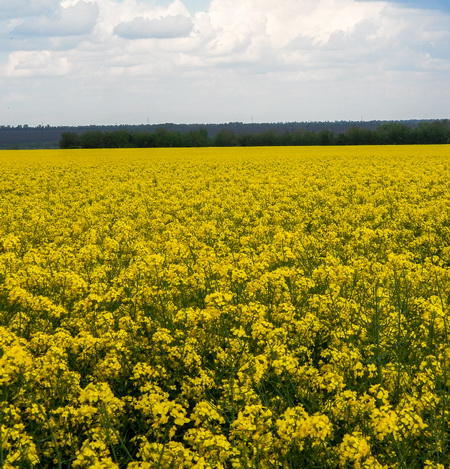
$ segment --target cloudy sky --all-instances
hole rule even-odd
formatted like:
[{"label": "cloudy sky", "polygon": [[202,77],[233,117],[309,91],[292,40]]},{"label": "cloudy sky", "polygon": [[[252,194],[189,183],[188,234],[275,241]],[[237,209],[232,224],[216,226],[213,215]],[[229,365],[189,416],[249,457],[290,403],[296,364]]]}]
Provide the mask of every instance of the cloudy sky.
[{"label": "cloudy sky", "polygon": [[329,0],[0,0],[0,125],[59,125],[160,123],[257,122],[439,118],[450,118],[450,0],[405,1]]}]

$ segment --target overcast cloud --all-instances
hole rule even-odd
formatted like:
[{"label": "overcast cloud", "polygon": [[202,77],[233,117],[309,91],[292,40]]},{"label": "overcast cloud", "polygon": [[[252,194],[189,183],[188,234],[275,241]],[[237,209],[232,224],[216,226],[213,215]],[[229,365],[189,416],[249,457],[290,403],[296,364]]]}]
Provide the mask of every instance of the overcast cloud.
[{"label": "overcast cloud", "polygon": [[167,1],[147,0],[0,0],[0,125],[144,123],[177,122],[195,123],[241,121],[269,122],[280,121],[438,118],[450,118],[450,7],[444,2],[341,0],[184,0]]},{"label": "overcast cloud", "polygon": [[19,23],[12,31],[12,36],[28,36],[26,35],[48,37],[78,35],[87,34],[91,33],[97,22],[98,14],[98,6],[94,3],[83,1],[79,1],[78,3],[64,8],[59,6],[47,16],[40,15],[36,17],[27,18]]},{"label": "overcast cloud", "polygon": [[166,38],[187,37],[193,28],[193,21],[188,17],[181,15],[172,15],[156,19],[149,19],[142,17],[137,17],[130,21],[119,23],[114,29],[114,33],[119,36],[126,39],[160,38],[161,39]]}]

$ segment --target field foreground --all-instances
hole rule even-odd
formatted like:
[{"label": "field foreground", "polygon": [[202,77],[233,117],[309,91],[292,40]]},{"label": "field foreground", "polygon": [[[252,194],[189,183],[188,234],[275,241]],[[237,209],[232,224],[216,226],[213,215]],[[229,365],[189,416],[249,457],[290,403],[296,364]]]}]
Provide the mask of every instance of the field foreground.
[{"label": "field foreground", "polygon": [[0,152],[0,468],[81,468],[412,468],[443,469],[450,465],[450,323],[450,146],[187,149]]}]

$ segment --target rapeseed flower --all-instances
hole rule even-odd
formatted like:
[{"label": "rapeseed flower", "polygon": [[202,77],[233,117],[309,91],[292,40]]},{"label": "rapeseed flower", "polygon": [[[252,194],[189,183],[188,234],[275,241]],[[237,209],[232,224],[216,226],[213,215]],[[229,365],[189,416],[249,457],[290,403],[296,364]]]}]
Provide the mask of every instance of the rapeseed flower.
[{"label": "rapeseed flower", "polygon": [[0,154],[0,351],[0,465],[5,467],[176,468],[323,467],[442,469],[450,465],[448,400],[450,356],[448,319],[450,282],[449,211],[450,152],[448,146],[376,147],[180,149],[7,152]]}]

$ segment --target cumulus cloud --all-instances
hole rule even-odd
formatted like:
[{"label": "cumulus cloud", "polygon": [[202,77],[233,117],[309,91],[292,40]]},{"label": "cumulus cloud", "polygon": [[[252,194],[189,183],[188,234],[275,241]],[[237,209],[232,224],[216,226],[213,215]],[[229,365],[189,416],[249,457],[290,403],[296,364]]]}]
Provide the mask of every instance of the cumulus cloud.
[{"label": "cumulus cloud", "polygon": [[309,51],[317,51],[324,47],[336,32],[350,33],[358,24],[374,18],[385,4],[357,5],[353,12],[350,7],[355,5],[354,0],[329,0],[325,1],[309,0],[287,0],[277,3],[270,0],[213,0],[208,11],[195,15],[194,19],[195,23],[192,33],[186,41],[191,46],[189,52],[183,55],[182,60],[183,64],[197,67],[226,66],[235,67],[240,64],[244,66],[254,66],[260,74],[265,69],[271,73],[291,67],[305,67],[308,60]]},{"label": "cumulus cloud", "polygon": [[16,26],[13,30],[13,34],[37,36],[59,36],[82,35],[91,32],[96,23],[99,11],[97,4],[80,1],[75,4],[66,8],[58,8],[50,17],[40,16],[38,18],[28,19]]},{"label": "cumulus cloud", "polygon": [[51,51],[18,51],[10,54],[7,66],[7,75],[11,77],[35,77],[58,76],[65,76],[70,70],[70,64],[66,57],[62,57]]},{"label": "cumulus cloud", "polygon": [[[416,96],[443,107],[442,101],[430,95],[439,89],[441,96],[449,96],[447,80],[450,63],[450,23],[448,14],[426,9],[406,9],[391,1],[321,0],[212,0],[207,8],[189,10],[189,0],[172,0],[161,2],[140,0],[0,0],[0,27],[5,32],[0,39],[0,77],[14,77],[5,92],[17,92],[21,77],[66,75],[87,94],[93,93],[92,86],[97,86],[96,92],[106,96],[112,90],[121,90],[124,110],[133,102],[132,92],[141,97],[133,101],[139,109],[145,101],[158,103],[170,98],[163,119],[177,119],[178,113],[204,113],[204,120],[214,120],[213,111],[220,115],[228,108],[230,121],[240,117],[231,114],[245,105],[276,119],[288,119],[288,110],[295,119],[319,119],[320,108],[324,119],[351,117],[338,114],[348,105],[354,108],[370,99],[375,109],[381,104],[383,93],[392,93],[390,106],[395,107],[407,86],[410,90],[404,106],[411,106]],[[205,102],[181,111],[180,104],[189,100]],[[310,109],[309,115],[294,115],[300,103]],[[328,116],[324,108],[337,110]],[[314,103],[318,95],[324,102]],[[319,112],[311,114],[315,105]]]},{"label": "cumulus cloud", "polygon": [[421,57],[424,50],[433,57],[444,59],[449,38],[448,17],[444,18],[433,11],[404,10],[386,1],[362,2],[351,0],[285,0],[279,3],[268,0],[213,0],[209,9],[200,22],[197,16],[195,31],[200,31],[198,37],[209,37],[189,56],[184,57],[186,63],[208,66],[221,65],[236,68],[236,64],[254,66],[253,70],[258,73],[265,72],[273,74],[302,72],[313,69],[327,79],[331,70],[337,71],[366,65],[366,72],[370,68],[378,73],[385,69],[394,69],[400,62],[403,69],[422,69],[425,64],[442,67],[442,63]]},{"label": "cumulus cloud", "polygon": [[[23,50],[43,47],[50,50],[54,47],[70,49],[79,62],[95,56],[98,68],[99,60],[106,71],[114,57],[127,57],[133,74],[148,69],[147,61],[157,61],[192,70],[218,66],[229,67],[239,74],[239,65],[251,67],[258,73],[281,73],[315,67],[325,70],[347,68],[363,63],[380,67],[398,62],[400,56],[412,66],[441,67],[448,58],[449,29],[447,20],[434,11],[400,10],[387,1],[364,2],[353,0],[284,0],[278,3],[271,0],[213,0],[208,9],[191,16],[182,0],[175,0],[163,6],[136,0],[66,0],[55,7],[55,0],[18,0],[18,9],[54,7],[52,15],[31,17],[10,24],[12,34]],[[172,39],[152,43],[131,39]],[[83,35],[83,45],[76,44],[76,35]],[[62,45],[63,37],[75,37]],[[50,38],[47,42],[40,42],[40,38]],[[5,6],[13,4],[0,0]],[[12,48],[10,42],[4,50]]]},{"label": "cumulus cloud", "polygon": [[353,0],[329,0],[325,1],[309,0],[285,0],[281,2],[274,2],[270,0],[230,0],[226,2],[219,0],[213,0],[209,13],[213,24],[217,29],[224,28],[234,29],[237,25],[246,24],[254,34],[266,34],[275,47],[284,47],[299,35],[310,38],[317,43],[326,41],[334,31],[349,31],[358,23],[376,15],[384,8],[384,2],[365,4],[357,3]]},{"label": "cumulus cloud", "polygon": [[193,23],[191,19],[182,15],[172,15],[157,19],[148,19],[141,17],[137,17],[130,21],[118,24],[114,29],[114,34],[126,39],[156,38],[160,39],[186,37],[193,30]]},{"label": "cumulus cloud", "polygon": [[0,0],[0,20],[11,18],[19,18],[25,16],[29,17],[30,16],[40,15],[50,13],[59,7],[60,0],[13,0],[15,1],[7,0]]}]

